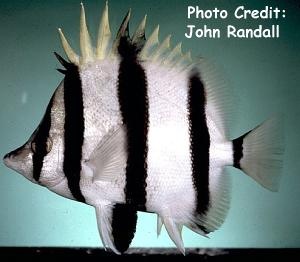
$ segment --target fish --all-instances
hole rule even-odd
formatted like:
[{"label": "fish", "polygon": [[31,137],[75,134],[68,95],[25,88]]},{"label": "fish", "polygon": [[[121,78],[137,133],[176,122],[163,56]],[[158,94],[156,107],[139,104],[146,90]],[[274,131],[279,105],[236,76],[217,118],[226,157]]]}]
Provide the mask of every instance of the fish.
[{"label": "fish", "polygon": [[164,225],[169,236],[181,253],[185,253],[182,232],[183,226],[205,237],[210,233],[220,228],[226,218],[230,204],[230,175],[226,171],[227,167],[234,167],[270,191],[278,191],[283,163],[284,144],[283,139],[283,127],[278,117],[272,117],[251,130],[233,139],[230,135],[236,109],[232,93],[224,80],[220,78],[214,67],[203,58],[193,59],[190,51],[183,53],[181,42],[171,47],[171,35],[159,42],[159,26],[146,38],[145,32],[147,16],[144,17],[133,34],[128,33],[131,10],[126,14],[114,39],[111,33],[109,22],[108,5],[106,1],[101,17],[96,47],[93,46],[87,25],[84,7],[81,3],[80,28],[80,56],[73,50],[62,30],[58,29],[63,48],[68,59],[54,53],[64,69],[58,69],[64,76],[51,98],[41,122],[25,144],[5,155],[3,159],[5,165],[19,173],[32,182],[44,187],[61,196],[95,207],[98,229],[104,248],[119,254],[126,252],[135,234],[138,211],[157,214],[157,235]]}]

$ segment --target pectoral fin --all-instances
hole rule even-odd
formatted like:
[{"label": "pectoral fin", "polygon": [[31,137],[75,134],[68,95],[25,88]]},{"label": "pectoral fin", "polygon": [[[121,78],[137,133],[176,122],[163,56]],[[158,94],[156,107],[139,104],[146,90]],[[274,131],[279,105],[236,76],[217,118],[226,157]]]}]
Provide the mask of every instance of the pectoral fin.
[{"label": "pectoral fin", "polygon": [[93,181],[106,181],[111,182],[115,180],[125,172],[127,158],[126,147],[125,131],[123,126],[122,126],[110,132],[104,137],[96,148],[91,155],[89,160],[85,164],[90,167],[93,172]]}]

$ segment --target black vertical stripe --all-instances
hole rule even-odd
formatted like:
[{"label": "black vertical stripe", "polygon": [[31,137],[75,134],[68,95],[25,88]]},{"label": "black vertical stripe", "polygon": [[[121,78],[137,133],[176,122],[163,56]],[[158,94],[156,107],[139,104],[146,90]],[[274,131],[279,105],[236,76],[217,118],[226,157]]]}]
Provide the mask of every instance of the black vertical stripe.
[{"label": "black vertical stripe", "polygon": [[115,246],[119,252],[123,253],[124,252],[128,249],[131,242],[134,236],[136,229],[137,218],[137,214],[136,210],[132,205],[116,204],[113,209],[112,232],[112,233],[114,240]]},{"label": "black vertical stripe", "polygon": [[64,98],[65,112],[64,135],[64,158],[63,169],[66,177],[68,181],[68,185],[71,192],[75,199],[82,202],[85,202],[84,196],[82,194],[80,188],[80,174],[81,170],[82,148],[84,136],[84,117],[83,98],[82,87],[79,72],[77,66],[70,64],[66,73],[64,81]]},{"label": "black vertical stripe", "polygon": [[149,119],[148,112],[148,105],[147,82],[145,73],[142,67],[137,60],[137,53],[136,49],[126,38],[122,38],[118,50],[121,57],[118,80],[118,98],[123,122],[126,127],[128,154],[126,170],[126,185],[125,187],[126,203],[135,205],[141,210],[145,210],[146,198],[147,159],[148,148],[147,146],[148,124]]},{"label": "black vertical stripe", "polygon": [[200,77],[196,72],[189,78],[188,106],[188,111],[190,134],[190,145],[192,169],[192,174],[194,186],[196,190],[196,210],[197,214],[204,215],[207,211],[209,207],[209,159],[210,137],[206,119],[205,109],[206,103],[206,95],[203,83]]},{"label": "black vertical stripe", "polygon": [[51,111],[55,94],[54,94],[51,99],[48,105],[44,116],[38,128],[35,132],[35,136],[33,133],[34,138],[32,142],[33,156],[32,155],[33,167],[33,178],[37,181],[39,181],[40,176],[43,165],[44,158],[47,154],[47,141],[49,136],[49,132],[51,127]]},{"label": "black vertical stripe", "polygon": [[237,168],[241,169],[240,162],[243,156],[243,141],[245,137],[246,136],[251,132],[247,132],[247,133],[238,138],[237,138],[232,141],[233,145],[233,162],[234,160],[233,166]]}]

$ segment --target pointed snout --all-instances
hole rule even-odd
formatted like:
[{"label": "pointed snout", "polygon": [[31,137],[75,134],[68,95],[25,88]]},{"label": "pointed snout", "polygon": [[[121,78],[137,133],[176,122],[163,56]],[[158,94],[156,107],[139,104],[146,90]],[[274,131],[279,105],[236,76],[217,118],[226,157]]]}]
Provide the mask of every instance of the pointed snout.
[{"label": "pointed snout", "polygon": [[20,147],[6,154],[3,158],[3,163],[8,167],[12,169],[16,169],[14,167],[17,161],[16,156],[18,156],[23,149],[25,147],[23,146]]},{"label": "pointed snout", "polygon": [[10,157],[10,153],[7,153],[3,158],[4,162],[5,160],[5,159]]},{"label": "pointed snout", "polygon": [[24,176],[26,178],[33,182],[32,179],[32,160],[30,156],[31,149],[25,144],[24,145],[4,155],[3,159],[3,163],[9,168]]},{"label": "pointed snout", "polygon": [[12,153],[10,152],[11,153],[7,153],[3,158],[3,162],[6,166],[10,168],[11,166],[11,159]]}]

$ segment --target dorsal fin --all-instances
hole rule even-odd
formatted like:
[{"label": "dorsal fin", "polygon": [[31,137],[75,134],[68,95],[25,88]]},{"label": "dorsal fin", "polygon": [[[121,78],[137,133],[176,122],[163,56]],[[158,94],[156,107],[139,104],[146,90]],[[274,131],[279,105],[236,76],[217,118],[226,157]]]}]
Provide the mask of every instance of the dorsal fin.
[{"label": "dorsal fin", "polygon": [[70,66],[71,64],[61,57],[58,53],[54,52],[55,55],[58,60],[62,66],[66,69],[70,68]]},{"label": "dorsal fin", "polygon": [[129,38],[129,22],[131,14],[131,10],[130,8],[123,20],[119,29],[116,37],[113,43],[111,51],[111,55],[113,56],[117,54],[118,47],[120,42],[121,38],[126,37],[124,38]]},{"label": "dorsal fin", "polygon": [[70,62],[71,62],[76,65],[79,65],[79,57],[73,50],[67,40],[63,33],[61,28],[58,28],[58,29],[60,36],[61,42],[64,50]]},{"label": "dorsal fin", "polygon": [[132,43],[136,46],[138,50],[141,50],[143,47],[145,43],[146,39],[145,34],[145,30],[147,15],[145,15],[143,19],[137,28],[135,32],[132,37]]},{"label": "dorsal fin", "polygon": [[164,40],[156,49],[150,57],[152,61],[156,61],[161,59],[163,54],[167,52],[167,51],[170,47],[170,43],[171,35],[168,35]]},{"label": "dorsal fin", "polygon": [[126,14],[122,22],[110,49],[108,47],[111,40],[111,33],[109,24],[108,9],[107,0],[102,14],[98,31],[97,44],[95,49],[93,48],[86,21],[85,9],[81,2],[80,31],[80,44],[81,56],[77,55],[70,45],[61,29],[59,27],[59,32],[63,48],[70,62],[79,66],[92,62],[96,60],[111,59],[118,55],[118,49],[121,39],[125,38],[136,47],[137,54],[140,59],[161,63],[171,68],[176,68],[180,70],[184,70],[190,66],[192,62],[189,51],[184,55],[182,54],[181,43],[177,44],[175,47],[171,48],[170,41],[171,36],[169,34],[159,45],[159,26],[157,26],[147,40],[145,34],[147,15],[145,15],[130,39],[129,32],[129,23],[131,15],[131,8]]},{"label": "dorsal fin", "polygon": [[182,52],[181,48],[182,44],[181,42],[177,44],[171,51],[163,62],[165,64],[169,64],[173,61],[175,57],[182,56]]},{"label": "dorsal fin", "polygon": [[140,55],[142,59],[146,59],[147,58],[149,54],[151,49],[156,45],[159,43],[158,37],[159,33],[159,25],[157,25],[157,26],[152,33],[148,39],[145,43],[145,44],[140,54]]},{"label": "dorsal fin", "polygon": [[93,61],[94,57],[94,55],[90,37],[87,26],[86,22],[85,11],[83,4],[81,2],[81,7],[80,26],[80,47],[82,56],[81,59],[81,64],[84,64]]},{"label": "dorsal fin", "polygon": [[98,36],[96,52],[96,56],[99,60],[103,60],[106,56],[107,49],[111,35],[110,26],[109,26],[108,7],[108,3],[106,0],[106,4],[104,9],[102,15],[98,32]]}]

